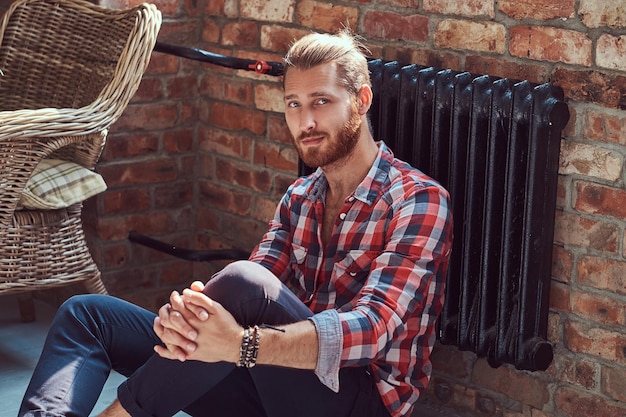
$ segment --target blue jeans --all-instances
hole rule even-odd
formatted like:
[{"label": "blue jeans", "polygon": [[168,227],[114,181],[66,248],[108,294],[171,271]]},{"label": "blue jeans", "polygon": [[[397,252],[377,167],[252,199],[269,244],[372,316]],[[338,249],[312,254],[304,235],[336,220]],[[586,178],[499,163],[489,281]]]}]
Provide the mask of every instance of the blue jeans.
[{"label": "blue jeans", "polygon": [[[250,369],[238,368],[232,363],[206,363],[195,361],[180,362],[161,358],[153,352],[153,345],[161,343],[152,328],[155,314],[117,298],[100,295],[79,295],[71,298],[60,307],[51,326],[42,353],[24,397],[19,416],[88,416],[96,402],[111,369],[129,377],[118,387],[118,398],[125,409],[133,416],[171,416],[181,410],[193,416],[290,417],[324,416],[343,417],[388,417],[388,413],[381,401],[371,376],[366,368],[343,368],[340,373],[340,393],[335,393],[319,382],[313,371],[258,365]],[[222,304],[244,326],[264,323],[277,325],[307,319],[312,313],[274,275],[259,265],[246,261],[231,263],[210,280],[204,292]]]}]

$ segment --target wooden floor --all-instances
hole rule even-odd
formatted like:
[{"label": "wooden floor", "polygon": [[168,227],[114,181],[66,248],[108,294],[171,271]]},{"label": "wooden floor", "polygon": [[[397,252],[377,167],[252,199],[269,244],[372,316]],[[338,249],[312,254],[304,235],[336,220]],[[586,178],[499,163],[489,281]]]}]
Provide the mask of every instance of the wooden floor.
[{"label": "wooden floor", "polygon": [[[23,396],[40,353],[51,321],[55,312],[54,308],[40,300],[35,300],[37,321],[23,324],[20,320],[17,301],[15,296],[0,296],[0,417],[16,417]],[[98,401],[91,415],[95,416],[116,398],[116,388],[123,380],[123,376],[113,372],[110,376]],[[419,404],[411,417],[461,417],[456,414],[434,409],[424,404]],[[188,415],[180,412],[174,417],[184,417]]]}]

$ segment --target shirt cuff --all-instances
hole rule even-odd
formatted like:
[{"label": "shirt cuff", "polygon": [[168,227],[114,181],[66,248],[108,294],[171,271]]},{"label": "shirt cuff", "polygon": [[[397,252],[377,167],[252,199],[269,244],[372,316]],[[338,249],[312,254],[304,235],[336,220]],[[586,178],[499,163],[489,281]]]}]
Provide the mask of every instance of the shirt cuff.
[{"label": "shirt cuff", "polygon": [[316,368],[315,373],[321,382],[330,389],[335,392],[339,392],[339,375],[341,355],[343,344],[343,335],[342,328],[338,312],[332,308],[314,315],[309,318],[314,324],[317,331],[319,348]]}]

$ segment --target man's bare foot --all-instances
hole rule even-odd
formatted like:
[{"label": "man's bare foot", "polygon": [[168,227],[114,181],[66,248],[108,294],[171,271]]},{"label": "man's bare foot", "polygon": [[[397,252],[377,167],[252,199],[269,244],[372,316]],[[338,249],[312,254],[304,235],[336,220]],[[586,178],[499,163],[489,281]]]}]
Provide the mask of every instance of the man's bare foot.
[{"label": "man's bare foot", "polygon": [[99,413],[99,417],[130,417],[130,413],[129,415],[124,408],[123,408],[118,400],[116,400],[100,414]]}]

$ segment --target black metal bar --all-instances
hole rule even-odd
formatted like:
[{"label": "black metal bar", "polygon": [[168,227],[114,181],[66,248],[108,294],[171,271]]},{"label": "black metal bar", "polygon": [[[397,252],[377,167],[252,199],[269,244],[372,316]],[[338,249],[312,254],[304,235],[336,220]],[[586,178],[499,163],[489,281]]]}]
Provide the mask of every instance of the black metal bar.
[{"label": "black metal bar", "polygon": [[236,249],[197,250],[182,248],[149,237],[141,234],[135,231],[129,231],[128,240],[142,245],[185,260],[197,262],[206,262],[218,260],[243,260],[248,259],[250,253]]},{"label": "black metal bar", "polygon": [[269,61],[255,60],[227,56],[210,52],[196,48],[173,45],[157,41],[153,51],[165,53],[185,58],[239,70],[254,71],[258,73],[274,76],[278,76],[283,75],[284,68],[282,63]]}]

